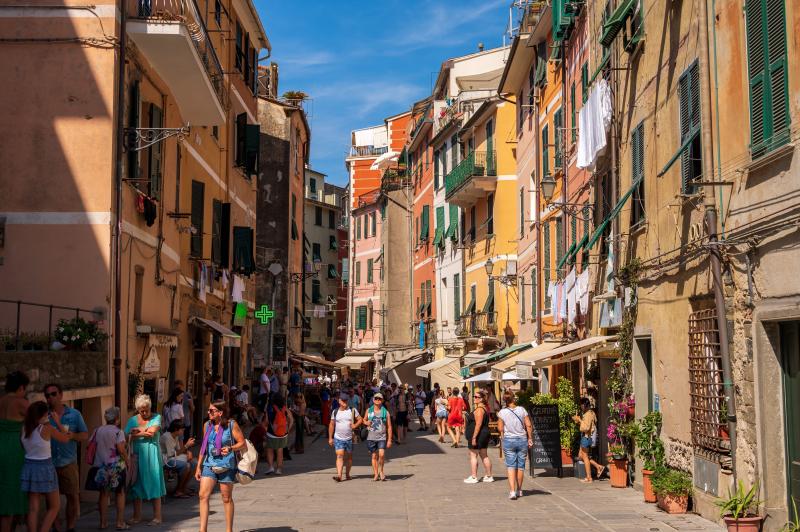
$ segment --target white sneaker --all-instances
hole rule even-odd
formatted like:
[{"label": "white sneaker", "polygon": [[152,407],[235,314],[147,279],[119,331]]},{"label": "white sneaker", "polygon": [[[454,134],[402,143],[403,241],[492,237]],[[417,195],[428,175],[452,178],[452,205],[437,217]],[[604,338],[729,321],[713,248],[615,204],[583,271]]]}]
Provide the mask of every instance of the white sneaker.
[{"label": "white sneaker", "polygon": [[475,484],[479,482],[479,481],[476,477],[472,476],[471,476],[467,478],[462,481],[467,484]]},{"label": "white sneaker", "polygon": [[521,489],[517,491],[517,498],[521,498],[523,496],[523,492]]},{"label": "white sneaker", "polygon": [[267,475],[269,475],[275,472],[275,469],[272,467],[271,467],[267,469],[264,474]]},{"label": "white sneaker", "polygon": [[517,492],[512,491],[510,492],[509,493],[509,499],[511,500],[515,500],[518,498],[517,493]]},{"label": "white sneaker", "polygon": [[281,468],[277,468],[275,471],[275,474],[278,475],[282,475],[283,473]]},{"label": "white sneaker", "polygon": [[485,476],[482,478],[482,482],[484,482],[489,483],[494,482],[494,478],[491,476]]}]

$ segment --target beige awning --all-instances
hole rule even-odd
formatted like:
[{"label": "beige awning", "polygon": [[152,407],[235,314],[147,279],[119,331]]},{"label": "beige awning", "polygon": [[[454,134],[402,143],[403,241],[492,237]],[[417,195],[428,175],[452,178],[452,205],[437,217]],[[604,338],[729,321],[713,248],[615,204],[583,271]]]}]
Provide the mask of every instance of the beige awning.
[{"label": "beige awning", "polygon": [[214,334],[219,334],[222,338],[224,346],[233,347],[240,347],[241,343],[241,336],[223,325],[213,320],[197,317],[191,317],[188,322],[194,325],[203,327],[209,330]]},{"label": "beige awning", "polygon": [[457,363],[459,362],[458,358],[443,357],[445,358],[438,359],[423,365],[416,368],[416,375],[425,378],[429,377],[431,371],[445,366],[452,363]]},{"label": "beige awning", "polygon": [[491,370],[497,370],[505,372],[512,370],[515,366],[517,361],[532,356],[550,351],[561,345],[561,343],[548,340],[539,345],[533,346],[518,352],[511,356],[506,358],[491,366]]},{"label": "beige awning", "polygon": [[545,352],[521,357],[521,360],[526,360],[532,362],[535,367],[540,368],[573,361],[593,354],[597,354],[607,352],[614,350],[614,343],[618,338],[614,335],[612,336],[598,336],[588,338],[567,344]]},{"label": "beige awning", "polygon": [[372,354],[368,354],[358,355],[352,354],[354,355],[347,355],[343,357],[336,360],[335,362],[342,365],[347,366],[352,369],[360,369],[362,365],[367,363],[373,360]]},{"label": "beige awning", "polygon": [[320,357],[313,356],[308,354],[296,354],[291,356],[291,358],[298,362],[314,365],[324,368],[336,369],[340,369],[342,367],[340,364],[326,360]]}]

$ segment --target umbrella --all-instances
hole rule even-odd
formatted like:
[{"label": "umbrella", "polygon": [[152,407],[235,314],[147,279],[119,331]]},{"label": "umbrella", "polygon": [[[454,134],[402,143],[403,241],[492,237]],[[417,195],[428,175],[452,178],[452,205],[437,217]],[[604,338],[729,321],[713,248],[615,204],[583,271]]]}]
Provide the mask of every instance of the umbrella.
[{"label": "umbrella", "polygon": [[400,154],[397,152],[388,151],[377,158],[373,163],[370,168],[372,170],[382,170],[388,167],[393,163],[397,161]]}]

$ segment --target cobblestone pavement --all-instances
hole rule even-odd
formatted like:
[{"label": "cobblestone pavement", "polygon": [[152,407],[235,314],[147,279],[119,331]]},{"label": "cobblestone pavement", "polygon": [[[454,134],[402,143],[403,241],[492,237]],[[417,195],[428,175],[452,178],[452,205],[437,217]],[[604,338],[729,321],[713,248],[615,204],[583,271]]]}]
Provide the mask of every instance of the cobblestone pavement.
[{"label": "cobblestone pavement", "polygon": [[[250,485],[234,487],[235,529],[245,531],[379,530],[385,532],[435,530],[639,531],[720,530],[718,526],[696,515],[669,515],[642,501],[641,493],[632,489],[613,489],[606,480],[585,486],[576,479],[539,476],[534,479],[526,477],[523,498],[509,501],[505,469],[497,449],[490,449],[496,482],[467,485],[461,481],[468,475],[467,450],[439,444],[429,433],[412,432],[406,444],[390,448],[386,472],[390,479],[386,482],[373,482],[365,444],[355,444],[353,480],[340,484],[333,481],[334,452],[323,437],[306,444],[306,453],[286,463],[283,476],[263,476],[264,465],[260,465],[258,479]],[[163,508],[164,525],[157,527],[138,525],[133,529],[149,530],[189,531],[198,529],[196,500],[167,498]],[[212,498],[209,531],[224,531],[223,508],[217,491]],[[97,512],[91,511],[82,516],[78,529],[97,530]],[[150,517],[149,506],[145,504],[144,517]]]}]

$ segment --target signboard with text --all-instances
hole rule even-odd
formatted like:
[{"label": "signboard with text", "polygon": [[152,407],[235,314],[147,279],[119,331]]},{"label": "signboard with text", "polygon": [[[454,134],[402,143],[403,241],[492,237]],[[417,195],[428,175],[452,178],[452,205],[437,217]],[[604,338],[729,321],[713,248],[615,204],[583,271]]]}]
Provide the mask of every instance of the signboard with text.
[{"label": "signboard with text", "polygon": [[557,405],[532,405],[530,410],[533,432],[533,445],[530,451],[531,457],[530,473],[533,477],[535,468],[556,469],[560,477],[562,473],[559,416]]}]

